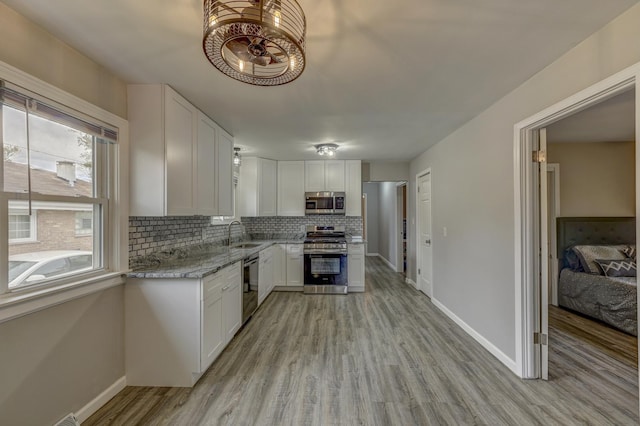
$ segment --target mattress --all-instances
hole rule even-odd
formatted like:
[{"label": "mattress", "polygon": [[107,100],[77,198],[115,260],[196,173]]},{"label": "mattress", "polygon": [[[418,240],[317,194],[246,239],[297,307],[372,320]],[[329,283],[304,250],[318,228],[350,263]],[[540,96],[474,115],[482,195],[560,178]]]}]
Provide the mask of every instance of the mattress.
[{"label": "mattress", "polygon": [[636,277],[607,277],[603,275],[595,275],[582,272],[575,272],[566,268],[561,271],[558,286],[558,299],[559,305],[604,322],[627,333],[637,336],[637,296]]}]

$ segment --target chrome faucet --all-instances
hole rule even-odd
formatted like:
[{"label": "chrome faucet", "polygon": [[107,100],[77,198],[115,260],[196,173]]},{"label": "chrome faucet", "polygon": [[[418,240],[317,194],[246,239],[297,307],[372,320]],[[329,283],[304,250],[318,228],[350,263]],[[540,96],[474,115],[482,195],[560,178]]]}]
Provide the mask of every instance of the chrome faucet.
[{"label": "chrome faucet", "polygon": [[242,226],[243,226],[241,222],[238,220],[233,220],[235,221],[230,222],[228,226],[228,246],[231,246],[231,229],[233,224],[238,224]]}]

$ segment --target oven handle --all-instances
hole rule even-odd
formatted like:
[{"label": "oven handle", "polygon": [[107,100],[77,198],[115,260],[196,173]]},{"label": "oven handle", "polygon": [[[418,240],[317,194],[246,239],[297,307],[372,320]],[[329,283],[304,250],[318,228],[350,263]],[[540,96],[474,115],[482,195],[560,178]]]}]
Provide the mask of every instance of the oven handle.
[{"label": "oven handle", "polygon": [[305,249],[304,251],[303,249],[303,254],[332,254],[343,255],[347,255],[347,250],[327,249]]}]

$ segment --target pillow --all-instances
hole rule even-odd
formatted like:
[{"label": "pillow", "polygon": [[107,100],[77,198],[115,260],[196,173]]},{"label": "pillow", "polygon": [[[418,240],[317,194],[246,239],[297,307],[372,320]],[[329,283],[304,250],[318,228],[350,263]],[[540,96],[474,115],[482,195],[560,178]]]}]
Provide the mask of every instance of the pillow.
[{"label": "pillow", "polygon": [[636,262],[630,259],[619,260],[603,259],[597,259],[596,262],[601,267],[603,271],[605,276],[610,277],[637,277],[637,269]]},{"label": "pillow", "polygon": [[600,275],[602,274],[601,269],[596,262],[596,259],[621,260],[627,259],[627,256],[621,251],[629,245],[577,245],[572,248],[576,253],[585,272]]},{"label": "pillow", "polygon": [[625,248],[622,251],[627,257],[634,260],[635,261],[637,257],[636,246],[634,245],[630,245]]}]

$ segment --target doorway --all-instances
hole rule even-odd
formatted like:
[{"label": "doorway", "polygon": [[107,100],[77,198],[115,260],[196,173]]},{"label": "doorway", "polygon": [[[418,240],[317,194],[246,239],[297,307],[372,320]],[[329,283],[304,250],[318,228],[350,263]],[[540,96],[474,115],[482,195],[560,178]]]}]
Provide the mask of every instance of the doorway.
[{"label": "doorway", "polygon": [[[636,79],[640,76],[640,65],[635,65],[515,125],[514,149],[516,161],[514,171],[516,195],[515,213],[516,223],[515,249],[516,255],[516,359],[517,369],[523,378],[541,378],[545,367],[542,363],[545,351],[548,351],[547,339],[548,333],[544,319],[544,298],[549,296],[547,284],[548,275],[544,272],[548,265],[548,257],[540,258],[540,253],[547,250],[546,205],[547,197],[540,196],[540,186],[546,187],[546,165],[542,158],[545,173],[541,172],[540,163],[532,161],[532,157],[541,160],[541,155],[531,155],[539,150],[540,142],[538,138],[539,130],[581,111],[635,88]],[[638,132],[640,121],[637,107],[634,114],[635,134],[635,158],[638,163]],[[635,234],[637,241],[638,225],[634,224]],[[634,104],[638,105],[637,95]]]},{"label": "doorway", "polygon": [[406,189],[403,193],[407,181],[389,181],[379,182],[363,182],[363,194],[366,204],[364,211],[366,211],[366,221],[364,225],[366,229],[367,249],[367,256],[377,256],[394,271],[400,273],[404,273],[406,269],[404,248],[406,244],[406,234],[403,224],[406,219]]}]

